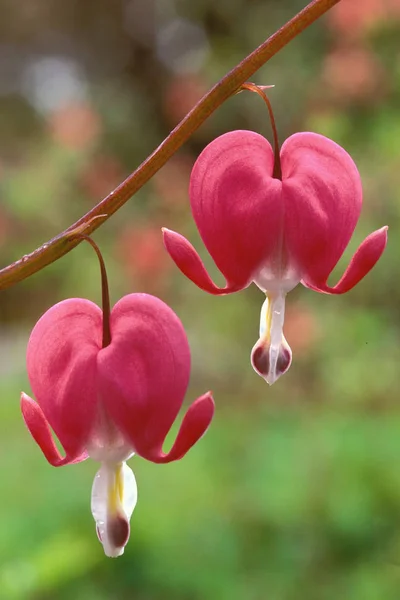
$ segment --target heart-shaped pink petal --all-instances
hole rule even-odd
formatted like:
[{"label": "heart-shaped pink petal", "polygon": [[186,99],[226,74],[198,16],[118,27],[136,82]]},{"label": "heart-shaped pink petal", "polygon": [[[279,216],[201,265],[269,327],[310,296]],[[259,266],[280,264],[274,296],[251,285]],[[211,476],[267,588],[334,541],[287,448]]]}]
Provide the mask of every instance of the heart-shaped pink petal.
[{"label": "heart-shaped pink petal", "polygon": [[[102,313],[99,307],[90,301],[82,299],[69,299],[55,305],[44,314],[33,329],[29,340],[27,352],[27,370],[33,393],[40,407],[40,411],[25,403],[25,415],[28,426],[45,434],[46,429],[44,424],[46,420],[58,437],[68,457],[76,457],[84,453],[87,440],[92,427],[97,406],[97,355],[101,347],[102,331]],[[49,442],[45,440],[46,445],[50,448]],[[40,433],[40,439],[46,439]]]},{"label": "heart-shaped pink petal", "polygon": [[306,132],[293,135],[284,142],[281,152],[281,157],[283,184],[283,195],[285,206],[285,243],[290,259],[296,263],[303,279],[318,282],[325,282],[329,274],[337,263],[349,242],[359,218],[362,202],[362,190],[360,177],[355,164],[347,152],[333,141],[321,135]]},{"label": "heart-shaped pink petal", "polygon": [[162,300],[146,294],[131,294],[121,299],[112,310],[111,317],[112,343],[98,353],[98,383],[102,399],[110,417],[131,444],[135,452],[154,462],[164,462],[181,458],[206,430],[212,418],[213,402],[210,395],[204,396],[191,406],[182,425],[182,429],[170,454],[163,454],[162,445],[182,405],[190,376],[190,350],[183,326],[173,311]]},{"label": "heart-shaped pink petal", "polygon": [[190,181],[190,198],[193,215],[203,241],[216,264],[227,280],[228,286],[234,290],[241,289],[249,284],[258,268],[279,250],[283,221],[283,205],[281,199],[281,181],[272,178],[274,157],[272,148],[265,138],[253,131],[233,131],[218,137],[205,148],[198,158],[193,168]]}]

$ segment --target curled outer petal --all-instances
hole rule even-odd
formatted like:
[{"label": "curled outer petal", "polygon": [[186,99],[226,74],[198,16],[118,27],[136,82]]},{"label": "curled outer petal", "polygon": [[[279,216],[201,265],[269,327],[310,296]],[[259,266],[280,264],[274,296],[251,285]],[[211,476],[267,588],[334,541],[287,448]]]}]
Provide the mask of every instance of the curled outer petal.
[{"label": "curled outer petal", "polygon": [[319,282],[310,278],[301,281],[304,285],[316,291],[329,294],[341,294],[346,292],[353,288],[373,267],[382,255],[387,243],[387,233],[388,227],[385,226],[369,235],[361,244],[352,258],[348,267],[339,282],[334,286],[327,285],[326,281]]},{"label": "curled outer petal", "polygon": [[199,156],[193,168],[190,181],[190,199],[193,216],[203,241],[214,261],[227,280],[228,292],[242,289],[250,283],[259,266],[275,253],[279,252],[284,213],[281,198],[281,181],[272,178],[274,158],[272,147],[265,138],[255,132],[238,130],[222,135],[210,143]]},{"label": "curled outer petal", "polygon": [[112,343],[98,353],[98,382],[105,408],[115,424],[120,429],[135,451],[143,457],[154,462],[166,462],[181,458],[206,431],[213,416],[214,404],[210,394],[201,397],[188,409],[175,443],[168,454],[162,453],[162,445],[182,405],[189,380],[190,368],[190,352],[185,332],[179,319],[167,305],[157,298],[144,294],[131,294],[121,299],[112,310],[111,317]]},{"label": "curled outer petal", "polygon": [[230,293],[235,291],[239,291],[242,287],[238,287],[227,285],[223,288],[219,288],[211,279],[200,257],[190,242],[180,234],[170,230],[162,228],[164,244],[171,257],[182,272],[187,277],[201,289],[213,295],[218,295]]},{"label": "curled outer petal", "polygon": [[66,454],[64,458],[59,451],[54,441],[50,427],[39,405],[34,400],[24,393],[21,393],[21,408],[24,420],[32,436],[38,444],[49,463],[53,466],[60,466],[77,463],[85,460],[88,456],[85,451],[77,455]]},{"label": "curled outer petal", "polygon": [[53,429],[65,450],[67,462],[74,462],[77,457],[84,455],[85,447],[94,419],[97,403],[96,360],[101,345],[102,325],[102,313],[99,307],[90,301],[82,299],[69,299],[55,305],[44,314],[33,329],[29,340],[27,352],[27,368],[32,390],[38,404],[23,398],[22,407],[25,420],[33,436],[40,446],[50,462],[58,460],[51,443],[49,426]]},{"label": "curled outer petal", "polygon": [[321,135],[306,132],[293,135],[284,142],[281,151],[282,177],[283,185],[282,192],[285,205],[285,243],[290,257],[295,261],[305,281],[324,282],[337,263],[349,242],[359,218],[362,202],[362,190],[360,177],[357,168],[349,154],[333,141]]}]

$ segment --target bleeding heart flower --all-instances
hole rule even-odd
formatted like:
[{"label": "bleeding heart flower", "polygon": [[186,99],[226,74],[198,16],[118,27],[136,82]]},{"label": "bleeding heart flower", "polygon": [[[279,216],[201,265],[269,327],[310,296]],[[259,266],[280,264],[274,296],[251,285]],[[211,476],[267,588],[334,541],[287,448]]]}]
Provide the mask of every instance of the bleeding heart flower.
[{"label": "bleeding heart flower", "polygon": [[261,311],[260,338],[252,350],[252,363],[255,370],[272,385],[291,365],[291,351],[283,335],[285,295],[300,282],[305,286],[322,293],[341,294],[353,288],[370,270],[381,256],[387,241],[387,226],[369,235],[357,250],[343,276],[335,286],[328,285],[327,280],[349,242],[359,218],[362,202],[362,188],[358,170],[347,152],[328,138],[314,133],[298,133],[286,139],[279,153],[275,125],[273,121],[275,152],[265,138],[253,131],[232,131],[213,140],[199,156],[191,172],[190,193],[192,213],[204,244],[227,281],[225,288],[218,288],[211,279],[194,247],[181,234],[163,229],[165,247],[182,272],[200,288],[212,294],[226,294],[242,290],[253,282],[267,295]]},{"label": "bleeding heart flower", "polygon": [[[135,477],[125,461],[135,453],[154,463],[165,463],[182,458],[207,430],[214,412],[214,404],[210,392],[198,398],[187,411],[172,449],[167,454],[162,451],[163,443],[182,405],[190,374],[190,350],[182,324],[173,311],[159,299],[146,294],[131,294],[122,298],[108,315],[92,302],[78,298],[65,300],[50,308],[40,319],[32,331],[27,350],[27,367],[32,390],[38,403],[23,393],[21,399],[22,412],[26,425],[51,465],[58,466],[79,462],[89,457],[102,464],[95,478],[92,491],[92,511],[98,534],[106,555],[114,557],[122,554],[129,537],[129,520],[138,498]],[[66,452],[63,458],[52,439],[51,426]],[[107,326],[112,337],[107,337]]]}]

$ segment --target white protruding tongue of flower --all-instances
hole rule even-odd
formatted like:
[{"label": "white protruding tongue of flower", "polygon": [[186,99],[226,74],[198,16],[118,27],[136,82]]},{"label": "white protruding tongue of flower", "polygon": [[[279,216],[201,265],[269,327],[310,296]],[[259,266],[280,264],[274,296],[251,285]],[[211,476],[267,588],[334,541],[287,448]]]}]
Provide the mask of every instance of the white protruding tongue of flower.
[{"label": "white protruding tongue of flower", "polygon": [[129,538],[130,530],[129,522],[137,501],[137,485],[133,472],[125,462],[111,463],[103,462],[94,479],[91,500],[91,510],[94,518],[99,539],[103,546],[106,556],[117,557],[123,554],[125,546]]},{"label": "white protruding tongue of flower", "polygon": [[284,315],[285,307],[285,293],[280,292],[268,295],[262,306],[260,318],[260,337],[254,346],[251,353],[251,362],[255,371],[271,385],[283,374],[289,369],[292,359],[292,352],[283,334]]}]

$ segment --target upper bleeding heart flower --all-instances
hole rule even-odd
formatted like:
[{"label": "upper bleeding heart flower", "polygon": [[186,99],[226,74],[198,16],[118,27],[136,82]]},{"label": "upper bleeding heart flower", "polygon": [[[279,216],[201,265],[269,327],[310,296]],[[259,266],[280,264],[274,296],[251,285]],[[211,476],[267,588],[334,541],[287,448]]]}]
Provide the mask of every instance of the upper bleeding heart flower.
[{"label": "upper bleeding heart flower", "polygon": [[[102,463],[92,489],[92,510],[100,540],[108,557],[122,554],[129,537],[129,520],[136,503],[137,493],[135,478],[125,461],[135,453],[155,463],[165,463],[182,458],[207,430],[213,416],[214,404],[210,392],[198,398],[187,411],[172,449],[167,454],[162,451],[163,443],[182,405],[190,374],[190,350],[182,324],[173,311],[159,299],[146,294],[131,294],[122,298],[109,314],[88,300],[76,298],[63,301],[49,309],[40,319],[32,331],[27,350],[28,375],[36,402],[23,392],[21,399],[23,416],[28,429],[50,463],[55,466],[77,463],[89,457]],[[65,457],[61,456],[52,437],[51,426],[65,450]]]},{"label": "upper bleeding heart flower", "polygon": [[[193,216],[205,245],[227,282],[224,288],[217,287],[212,281],[195,249],[183,236],[167,229],[163,230],[165,246],[180,270],[200,288],[212,294],[225,294],[242,290],[254,282],[267,296],[261,312],[260,338],[252,350],[252,365],[271,384],[290,367],[291,351],[283,335],[285,295],[300,282],[307,287],[323,293],[341,294],[353,288],[370,270],[381,256],[387,241],[387,228],[383,227],[369,235],[357,250],[343,276],[336,285],[331,286],[326,282],[349,242],[359,218],[362,202],[362,189],[359,173],[349,154],[332,140],[314,133],[298,133],[288,138],[280,149],[274,151],[266,138],[252,131],[233,131],[219,137],[209,144],[200,155],[193,168],[190,181],[190,197]],[[275,134],[275,149],[279,148]]]}]

